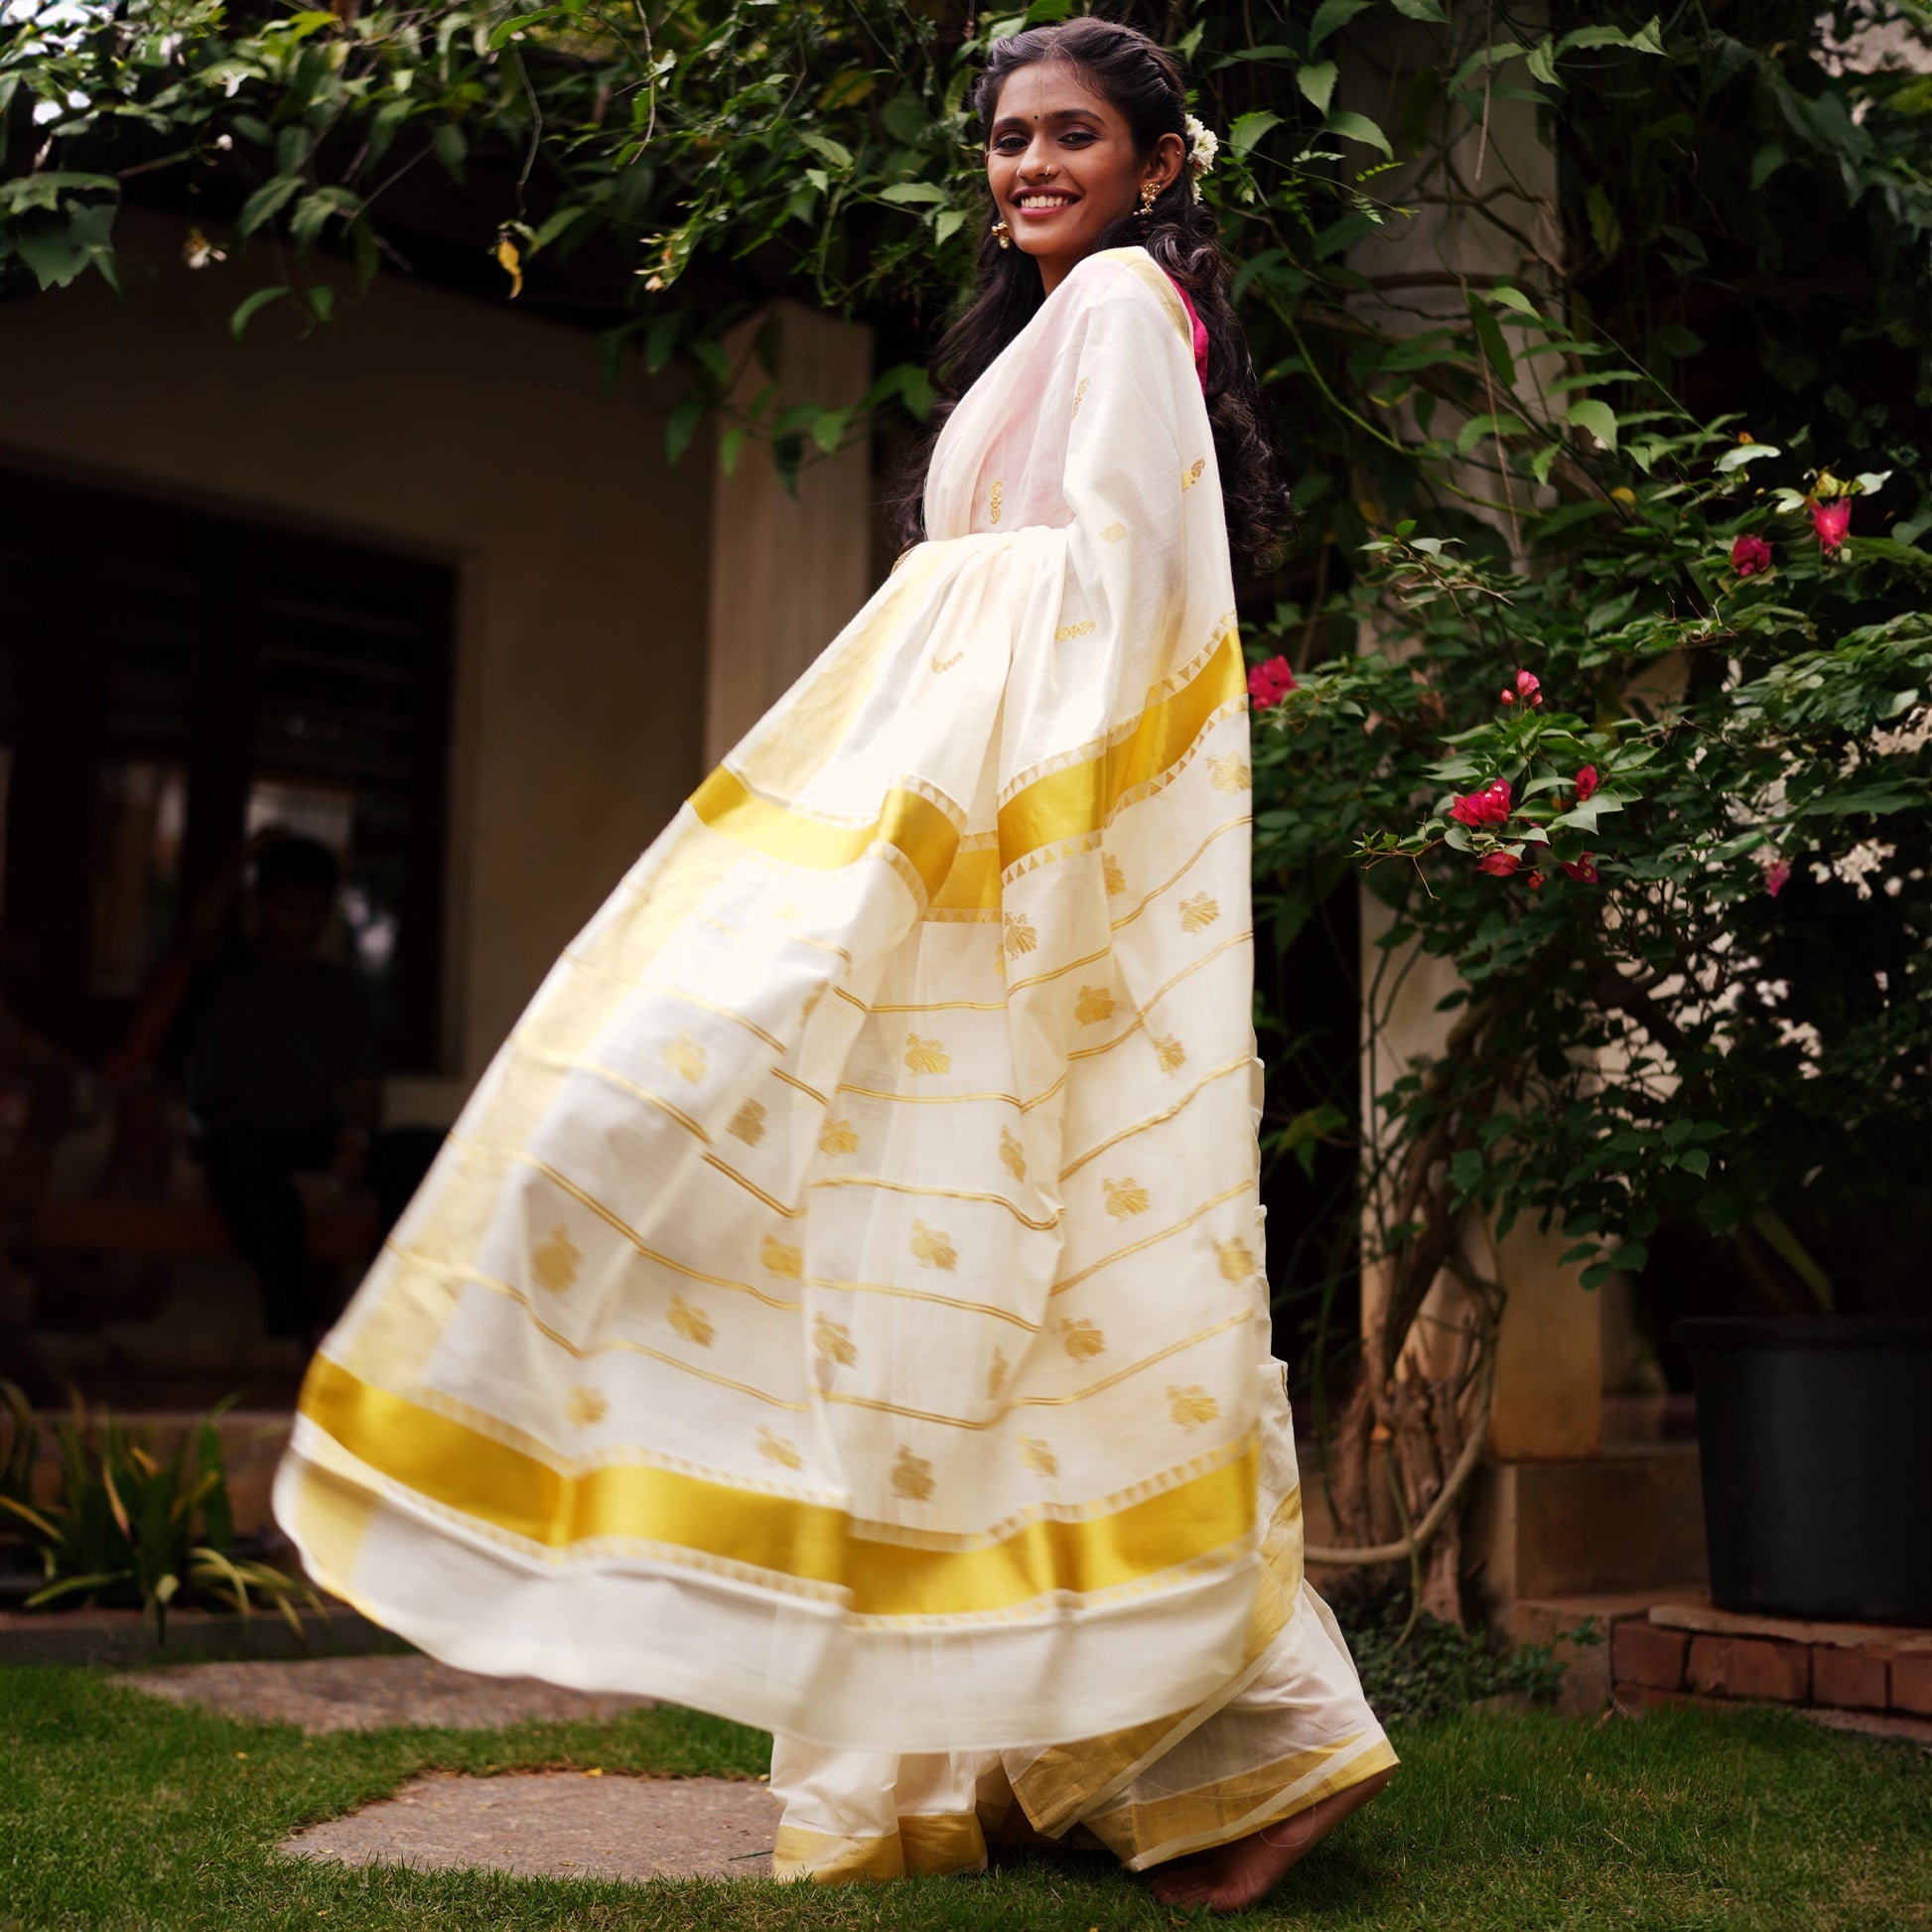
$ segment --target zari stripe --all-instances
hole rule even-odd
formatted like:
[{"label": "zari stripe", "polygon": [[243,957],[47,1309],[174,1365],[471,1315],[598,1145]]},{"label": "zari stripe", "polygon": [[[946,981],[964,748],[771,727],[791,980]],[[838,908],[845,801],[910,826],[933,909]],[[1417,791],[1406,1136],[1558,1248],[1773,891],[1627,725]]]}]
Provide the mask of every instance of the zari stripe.
[{"label": "zari stripe", "polygon": [[919,878],[929,898],[942,888],[961,840],[958,826],[937,803],[918,792],[898,786],[889,791],[877,819],[857,826],[824,821],[756,794],[729,768],[721,765],[706,778],[689,800],[697,816],[711,831],[781,862],[815,870],[837,870],[856,863],[881,843],[901,856]]},{"label": "zari stripe", "polygon": [[1199,673],[1179,691],[1145,710],[1129,735],[1096,757],[1034,780],[999,808],[1000,861],[1003,872],[1044,849],[1102,830],[1112,820],[1125,798],[1181,759],[1217,712],[1246,698],[1245,668],[1237,633],[1229,627]]},{"label": "zari stripe", "polygon": [[629,1462],[564,1471],[406,1397],[383,1390],[320,1355],[311,1366],[299,1407],[305,1418],[382,1478],[445,1508],[554,1554],[614,1541],[669,1546],[812,1584],[846,1588],[853,1613],[876,1616],[946,1616],[1007,1609],[1058,1592],[1085,1595],[1146,1582],[1181,1566],[1240,1553],[1254,1529],[1258,1449],[1106,1517],[1079,1521],[1037,1518],[998,1544],[964,1551],[932,1551],[874,1542],[854,1534],[847,1516],[828,1506]]},{"label": "zari stripe", "polygon": [[1063,1181],[1093,1160],[1125,1141],[1166,1123],[1179,1114],[1209,1085],[1233,1072],[1244,1070],[1253,1064],[1251,1055],[1242,1055],[1229,1060],[1205,1074],[1172,1106],[1119,1132],[1088,1150],[1059,1171],[1058,1178]]},{"label": "zari stripe", "polygon": [[1035,778],[998,809],[998,846],[965,845],[955,824],[940,807],[914,790],[892,789],[876,821],[855,826],[826,822],[756,794],[726,766],[715,769],[689,801],[703,824],[738,843],[785,863],[826,871],[852,865],[881,842],[902,854],[924,884],[929,912],[959,914],[992,910],[1000,904],[1001,874],[1044,851],[1102,831],[1130,796],[1182,759],[1217,714],[1246,698],[1245,669],[1237,633],[1230,626],[1196,675],[1173,695],[1148,706],[1118,742],[1091,758]]}]

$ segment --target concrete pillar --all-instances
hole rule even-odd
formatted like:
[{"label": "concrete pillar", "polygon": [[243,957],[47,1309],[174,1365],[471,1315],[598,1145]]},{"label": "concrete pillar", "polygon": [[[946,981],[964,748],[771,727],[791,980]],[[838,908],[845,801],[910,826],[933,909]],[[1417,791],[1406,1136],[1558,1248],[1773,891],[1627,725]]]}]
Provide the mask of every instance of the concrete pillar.
[{"label": "concrete pillar", "polygon": [[[731,477],[719,462],[714,471],[705,762],[714,767],[855,615],[872,590],[869,440],[863,437],[826,459],[812,449],[792,494],[778,476],[765,445],[748,438]],[[777,306],[776,390],[762,414],[766,424],[794,403],[844,407],[856,402],[870,383],[873,347],[870,330],[789,302]],[[735,363],[744,362],[736,399],[746,405],[773,378],[751,351],[764,316],[735,331],[726,344]]]},{"label": "concrete pillar", "polygon": [[[1541,138],[1532,101],[1501,96],[1526,84],[1520,60],[1496,70],[1483,119],[1438,103],[1432,147],[1421,160],[1375,176],[1370,186],[1378,199],[1414,213],[1393,215],[1349,251],[1349,265],[1375,283],[1354,305],[1378,326],[1419,331],[1465,318],[1467,291],[1507,280],[1535,298],[1554,287],[1561,251],[1556,155]],[[1498,1245],[1487,1228],[1470,1232],[1465,1260],[1507,1290],[1489,1441],[1492,1454],[1506,1460],[1592,1457],[1601,1444],[1601,1338],[1597,1304],[1580,1288],[1579,1269],[1559,1267],[1560,1236],[1521,1224]],[[1394,993],[1364,1013],[1364,1029],[1379,1035],[1363,1069],[1363,1118],[1373,1132],[1374,1098],[1411,1059],[1439,1051],[1455,1017],[1436,1010],[1457,982],[1449,963],[1428,957],[1389,959],[1376,945],[1391,923],[1385,907],[1364,891],[1361,961],[1364,987],[1375,988],[1377,972]],[[1413,76],[1428,68],[1452,68],[1474,43],[1464,25],[1478,11],[1462,5],[1449,28],[1377,18],[1340,40],[1336,103],[1391,126]],[[1411,1343],[1411,1358],[1423,1373],[1442,1374],[1451,1365],[1453,1330],[1467,1312],[1462,1290],[1446,1275],[1435,1286]],[[1523,494],[1529,486],[1469,464],[1454,481],[1481,495]],[[1371,1332],[1388,1294],[1384,1271],[1369,1270],[1363,1281],[1364,1333]],[[1512,35],[1531,42],[1544,31],[1544,8],[1534,5],[1511,14]],[[1518,361],[1518,389],[1556,373],[1546,362]],[[1356,168],[1373,163],[1372,151],[1345,143]],[[1493,519],[1507,532],[1513,520],[1505,507]],[[1358,497],[1367,494],[1366,480],[1352,480]]]}]

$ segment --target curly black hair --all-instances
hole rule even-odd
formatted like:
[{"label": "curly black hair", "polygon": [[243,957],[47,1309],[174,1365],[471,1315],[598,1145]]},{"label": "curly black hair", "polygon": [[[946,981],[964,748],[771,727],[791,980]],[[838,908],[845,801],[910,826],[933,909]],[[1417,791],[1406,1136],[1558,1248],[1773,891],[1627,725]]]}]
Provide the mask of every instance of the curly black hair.
[{"label": "curly black hair", "polygon": [[[1139,244],[1186,291],[1209,337],[1206,394],[1231,547],[1264,572],[1274,567],[1294,524],[1291,500],[1250,354],[1230,300],[1231,267],[1219,244],[1214,214],[1192,200],[1189,170],[1185,166],[1143,216],[1137,209],[1102,233],[1097,248]],[[1124,116],[1143,155],[1168,132],[1185,137],[1185,86],[1173,56],[1136,28],[1088,16],[1016,34],[996,43],[974,92],[974,112],[988,139],[1004,82],[1022,67],[1056,61],[1074,69]],[[980,249],[975,297],[942,339],[932,360],[938,402],[889,503],[901,546],[923,540],[923,481],[935,441],[953,406],[1038,310],[1044,299],[1037,263],[1024,251],[1000,248],[988,222]]]}]

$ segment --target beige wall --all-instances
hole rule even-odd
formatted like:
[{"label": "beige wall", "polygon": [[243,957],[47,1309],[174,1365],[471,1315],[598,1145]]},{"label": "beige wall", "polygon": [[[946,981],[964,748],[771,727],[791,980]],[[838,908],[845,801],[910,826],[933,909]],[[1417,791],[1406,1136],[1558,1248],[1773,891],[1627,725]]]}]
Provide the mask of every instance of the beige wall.
[{"label": "beige wall", "polygon": [[303,337],[285,303],[258,315],[239,345],[225,326],[234,304],[269,275],[239,261],[191,273],[180,260],[178,226],[126,215],[128,307],[91,276],[69,289],[0,306],[0,454],[13,464],[445,560],[458,569],[458,632],[446,936],[445,1078],[392,1082],[392,1118],[448,1119],[555,956],[701,776],[712,480],[709,444],[701,438],[674,472],[662,459],[662,415],[672,392],[633,375],[606,393],[588,334],[528,319],[512,308],[457,299],[385,274],[361,301],[344,286],[338,323]]}]

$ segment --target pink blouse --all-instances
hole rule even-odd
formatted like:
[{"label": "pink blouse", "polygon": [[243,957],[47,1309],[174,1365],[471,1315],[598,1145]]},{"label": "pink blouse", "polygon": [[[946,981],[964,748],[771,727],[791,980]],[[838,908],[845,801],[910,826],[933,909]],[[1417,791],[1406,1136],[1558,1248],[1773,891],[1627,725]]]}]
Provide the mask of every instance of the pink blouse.
[{"label": "pink blouse", "polygon": [[1207,376],[1209,344],[1208,335],[1185,289],[1173,278],[1170,276],[1185,310],[1191,326],[1193,358],[1197,376],[1204,394]]}]

